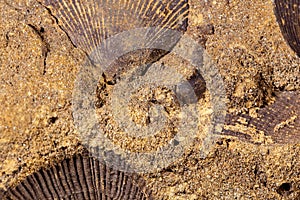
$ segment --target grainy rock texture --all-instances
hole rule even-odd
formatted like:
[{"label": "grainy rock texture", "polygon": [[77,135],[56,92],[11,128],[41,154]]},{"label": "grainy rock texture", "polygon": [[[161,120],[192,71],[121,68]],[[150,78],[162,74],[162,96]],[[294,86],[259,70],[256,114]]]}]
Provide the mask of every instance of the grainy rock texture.
[{"label": "grainy rock texture", "polygon": [[76,74],[76,68],[84,57],[82,53],[74,48],[65,33],[60,29],[55,20],[44,7],[34,1],[4,2],[6,1],[0,1],[1,17],[1,35],[0,43],[1,81],[1,121],[1,147],[0,151],[1,173],[1,187],[6,187],[18,179],[23,179],[25,175],[31,173],[37,169],[42,165],[51,163],[56,159],[61,159],[65,153],[74,153],[77,148],[78,142],[74,136],[74,129],[70,106],[73,84]]},{"label": "grainy rock texture", "polygon": [[[0,188],[5,189],[17,183],[40,168],[53,164],[80,151],[82,147],[73,123],[71,102],[74,83],[78,70],[85,61],[85,53],[75,47],[66,33],[61,28],[56,19],[46,7],[34,0],[18,0],[12,1],[0,0],[0,140]],[[252,113],[259,108],[267,106],[274,100],[274,93],[285,91],[300,91],[300,60],[284,41],[274,15],[272,1],[254,0],[249,1],[237,0],[222,0],[218,1],[190,0],[189,26],[186,34],[204,46],[207,52],[214,61],[224,81],[228,100],[228,113]],[[183,157],[165,169],[158,172],[143,175],[148,185],[157,199],[300,199],[300,141],[289,144],[255,144],[242,141],[237,137],[225,136],[218,139],[206,158],[200,157],[201,141],[197,140],[185,153]]]}]

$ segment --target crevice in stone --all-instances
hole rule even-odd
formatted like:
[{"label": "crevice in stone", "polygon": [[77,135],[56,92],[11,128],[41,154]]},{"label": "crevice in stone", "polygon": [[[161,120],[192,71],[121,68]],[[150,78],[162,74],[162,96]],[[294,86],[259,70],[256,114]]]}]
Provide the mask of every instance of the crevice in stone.
[{"label": "crevice in stone", "polygon": [[38,2],[38,4],[39,4],[46,9],[49,14],[55,19],[55,22],[59,27],[66,35],[68,38],[68,39],[71,43],[73,47],[77,48],[78,47],[74,44],[69,35],[59,24],[59,22],[58,18],[54,15],[50,9],[51,8],[49,8],[41,3],[42,2]]},{"label": "crevice in stone", "polygon": [[50,44],[45,40],[44,33],[44,29],[43,27],[39,28],[38,28],[35,26],[31,24],[27,24],[28,26],[34,30],[34,31],[39,37],[42,42],[42,48],[43,64],[44,66],[43,71],[43,75],[47,74],[46,73],[47,59],[47,57],[50,51]]},{"label": "crevice in stone", "polygon": [[10,38],[9,37],[9,33],[8,31],[5,35],[5,48],[8,47]]},{"label": "crevice in stone", "polygon": [[[52,13],[51,9],[44,5],[40,2],[37,3],[39,4],[46,9],[51,16],[55,19],[55,22],[58,26],[66,35],[68,39],[71,43],[74,48],[77,48],[76,44],[73,42],[70,36],[67,31],[66,32],[60,24],[59,26],[59,21],[57,17]],[[90,57],[87,52],[83,51],[86,55],[92,65],[95,66],[94,62],[93,61]]]}]

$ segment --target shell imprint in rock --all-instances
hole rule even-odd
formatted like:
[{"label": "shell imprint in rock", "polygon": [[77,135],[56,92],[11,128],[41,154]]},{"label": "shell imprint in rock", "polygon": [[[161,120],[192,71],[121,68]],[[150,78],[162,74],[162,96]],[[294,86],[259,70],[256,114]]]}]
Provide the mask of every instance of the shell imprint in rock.
[{"label": "shell imprint in rock", "polygon": [[94,158],[89,156],[87,150],[83,154],[75,155],[73,158],[64,160],[59,164],[48,169],[43,169],[29,176],[15,188],[10,188],[6,193],[2,199],[59,199],[76,199],[81,200],[85,199],[126,200],[141,200],[152,199],[150,192],[145,186],[145,182],[142,178],[135,174],[126,174],[126,173],[113,170],[107,167]]},{"label": "shell imprint in rock", "polygon": [[157,29],[153,35],[154,40],[158,38],[165,28],[184,32],[187,27],[188,5],[187,0],[39,0],[50,9],[52,13],[58,20],[61,26],[71,39],[74,44],[83,50],[89,55],[93,52],[100,43],[111,36],[121,32],[143,27],[157,27]]},{"label": "shell imprint in rock", "polygon": [[276,0],[274,1],[275,5],[275,14],[281,30],[283,35],[285,39],[293,50],[300,56],[300,1],[298,0]]}]

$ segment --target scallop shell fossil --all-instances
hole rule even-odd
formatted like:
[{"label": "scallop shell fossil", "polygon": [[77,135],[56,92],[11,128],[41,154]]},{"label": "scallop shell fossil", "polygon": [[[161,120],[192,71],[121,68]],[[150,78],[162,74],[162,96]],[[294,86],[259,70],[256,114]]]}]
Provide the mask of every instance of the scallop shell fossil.
[{"label": "scallop shell fossil", "polygon": [[133,200],[140,199],[142,200],[151,199],[151,191],[146,188],[144,180],[136,174],[126,174],[126,173],[110,169],[94,158],[89,156],[89,152],[85,151],[81,154],[75,155],[70,159],[66,159],[49,169],[42,169],[35,173],[29,176],[15,188],[10,188],[1,199],[108,199]]},{"label": "scallop shell fossil", "polygon": [[89,56],[93,52],[98,45],[105,39],[111,36],[121,32],[143,27],[158,27],[153,36],[153,40],[158,39],[164,28],[185,32],[187,25],[188,5],[187,0],[133,0],[60,0],[40,0],[41,3],[49,8],[53,14],[58,20],[61,26],[69,36],[73,43],[78,47],[85,51]]},{"label": "scallop shell fossil", "polygon": [[242,140],[258,144],[264,143],[275,144],[289,144],[298,143],[300,140],[300,93],[296,91],[290,92],[281,92],[277,94],[274,103],[258,110],[257,115],[255,117],[248,114],[241,114],[237,115],[227,114],[226,119],[225,125],[224,129],[222,133],[226,135],[231,135],[237,137]]},{"label": "scallop shell fossil", "polygon": [[276,0],[274,1],[275,7],[275,14],[281,30],[283,35],[285,39],[292,49],[296,52],[299,57],[300,55],[300,4],[299,0]]}]

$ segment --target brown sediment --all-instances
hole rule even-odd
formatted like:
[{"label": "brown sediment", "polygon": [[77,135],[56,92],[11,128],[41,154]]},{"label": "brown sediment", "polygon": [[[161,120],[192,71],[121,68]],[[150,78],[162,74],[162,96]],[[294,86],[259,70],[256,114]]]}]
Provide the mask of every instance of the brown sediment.
[{"label": "brown sediment", "polygon": [[[222,199],[225,195],[229,198],[270,199],[298,199],[300,195],[299,188],[299,178],[296,173],[300,170],[299,140],[297,132],[300,118],[296,116],[298,109],[295,98],[299,96],[299,68],[300,60],[284,41],[274,15],[272,1],[226,1],[194,1],[189,1],[190,10],[188,34],[206,47],[207,51],[218,67],[226,85],[230,117],[227,124],[231,130],[230,134],[235,136],[222,136],[206,159],[199,157],[201,141],[196,140],[194,145],[180,160],[164,170],[145,176],[148,184],[155,190],[155,197],[167,199]],[[66,155],[74,155],[80,147],[73,123],[70,100],[77,71],[86,57],[79,49],[72,46],[72,41],[56,22],[54,8],[52,16],[45,7],[32,1],[20,0],[6,3],[0,1],[1,15],[0,22],[1,102],[0,109],[1,114],[0,187],[7,188],[35,172],[42,166],[57,163]],[[47,54],[43,53],[45,47],[51,47]],[[275,115],[274,119],[268,118]]]}]

